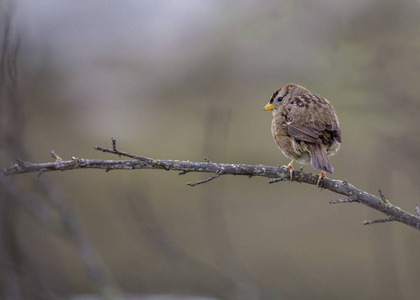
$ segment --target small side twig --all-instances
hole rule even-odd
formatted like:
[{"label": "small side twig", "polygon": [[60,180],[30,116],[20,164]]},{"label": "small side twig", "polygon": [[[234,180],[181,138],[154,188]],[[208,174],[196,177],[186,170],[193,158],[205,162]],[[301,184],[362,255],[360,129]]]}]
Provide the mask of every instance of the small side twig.
[{"label": "small side twig", "polygon": [[116,141],[116,139],[115,138],[111,138],[112,144],[112,148],[114,152],[117,152]]},{"label": "small side twig", "polygon": [[382,201],[386,201],[386,197],[385,196],[379,188],[379,193]]},{"label": "small side twig", "polygon": [[187,182],[186,185],[188,185],[192,187],[202,184],[207,183],[221,176],[224,173],[219,172],[217,174],[216,172],[213,176],[209,177],[206,179],[194,182]]},{"label": "small side twig", "polygon": [[[57,155],[53,149],[52,151],[50,151],[51,156],[54,158],[56,163],[60,163],[64,161],[63,160],[58,154]],[[40,169],[36,176],[38,179],[42,174],[49,170],[46,170],[48,169],[43,168],[41,169]]]},{"label": "small side twig", "polygon": [[418,204],[416,204],[415,211],[416,209],[416,213],[418,217],[419,219],[420,217],[420,209]]},{"label": "small side twig", "polygon": [[369,225],[379,223],[384,223],[388,222],[393,221],[396,219],[394,218],[389,216],[389,217],[382,219],[371,220],[367,220],[363,221],[363,225]]},{"label": "small side twig", "polygon": [[114,138],[112,138],[112,149],[105,148],[100,146],[94,146],[94,149],[105,153],[110,153],[115,154],[121,156],[127,157],[135,159],[142,161],[151,162],[153,161],[153,159],[142,156],[137,155],[127,152],[125,152],[117,150],[116,143],[116,139]]},{"label": "small side twig", "polygon": [[58,155],[52,150],[50,153],[51,153],[52,157],[56,159],[56,162],[58,162],[62,161],[62,158]]},{"label": "small side twig", "polygon": [[283,181],[286,181],[287,180],[284,175],[285,174],[281,174],[280,177],[273,179],[269,181],[269,184],[275,183]]},{"label": "small side twig", "polygon": [[38,178],[44,173],[48,170],[45,169],[41,169],[36,175],[37,179]]}]

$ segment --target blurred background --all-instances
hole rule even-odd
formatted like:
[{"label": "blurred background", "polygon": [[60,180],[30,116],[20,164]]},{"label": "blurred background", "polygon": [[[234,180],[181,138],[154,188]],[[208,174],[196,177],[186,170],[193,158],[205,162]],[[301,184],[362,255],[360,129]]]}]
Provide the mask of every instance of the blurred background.
[{"label": "blurred background", "polygon": [[[18,158],[38,162],[53,161],[51,149],[66,160],[73,156],[84,158],[119,159],[93,150],[94,145],[111,146],[111,137],[116,137],[119,149],[148,157],[199,161],[208,156],[214,162],[274,165],[289,163],[273,142],[270,130],[271,113],[261,111],[273,92],[284,83],[295,82],[329,99],[338,113],[343,137],[342,149],[331,159],[336,172],[329,177],[345,180],[370,193],[378,194],[378,187],[392,203],[411,213],[419,201],[420,126],[417,121],[420,108],[418,93],[420,69],[420,2],[416,0],[222,1],[207,0],[195,1],[103,1],[1,0],[0,5],[1,87],[0,110],[0,167],[7,167]],[[0,178],[0,263],[1,293],[5,299],[63,299],[85,294],[111,299],[159,294],[230,299],[417,299],[420,276],[420,240],[418,231],[397,222],[363,226],[362,220],[382,218],[381,214],[360,204],[327,204],[340,196],[305,184],[285,182],[269,185],[267,179],[227,176],[193,188],[184,183],[206,178],[205,174],[178,175],[174,172],[151,170],[119,171],[78,170],[37,175],[31,174]]]}]

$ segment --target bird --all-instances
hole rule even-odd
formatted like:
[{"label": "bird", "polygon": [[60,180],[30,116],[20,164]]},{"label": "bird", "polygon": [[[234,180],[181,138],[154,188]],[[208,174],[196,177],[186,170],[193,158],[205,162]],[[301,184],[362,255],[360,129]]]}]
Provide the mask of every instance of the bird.
[{"label": "bird", "polygon": [[328,100],[318,95],[311,92],[302,86],[294,83],[289,83],[282,86],[274,92],[270,100],[263,109],[263,111],[272,111],[273,118],[271,128],[272,135],[277,146],[286,157],[292,160],[287,166],[282,166],[290,170],[290,181],[293,177],[293,165],[295,161],[301,164],[310,164],[315,170],[321,170],[317,182],[318,187],[322,179],[326,177],[326,172],[333,173],[334,170],[329,158],[339,150],[342,140],[341,132],[337,115],[333,107]]}]

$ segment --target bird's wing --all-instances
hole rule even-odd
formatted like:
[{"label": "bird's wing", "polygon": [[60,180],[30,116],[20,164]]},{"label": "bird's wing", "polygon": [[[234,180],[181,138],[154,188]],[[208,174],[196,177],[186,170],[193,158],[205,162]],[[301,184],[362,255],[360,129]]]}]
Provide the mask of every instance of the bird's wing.
[{"label": "bird's wing", "polygon": [[333,121],[332,125],[327,126],[326,129],[327,130],[331,132],[332,132],[334,138],[340,143],[342,142],[342,138],[341,131],[338,124],[336,120]]},{"label": "bird's wing", "polygon": [[[334,139],[341,144],[341,133],[336,115],[334,110],[330,103],[325,99],[317,95],[311,96],[316,98],[318,102],[310,101],[308,97],[300,96],[296,97],[296,105],[292,106],[288,114],[286,125],[287,132],[289,136],[301,141],[312,143],[319,143],[323,141],[325,144],[329,144]],[[312,117],[312,122],[307,124],[307,114],[310,113]],[[310,109],[314,105],[318,105],[319,107],[316,111]],[[302,103],[307,103],[309,107],[303,107]]]},{"label": "bird's wing", "polygon": [[291,137],[295,138],[297,140],[303,141],[311,143],[319,143],[321,142],[321,138],[320,138],[323,128],[317,125],[310,126],[300,125],[302,126],[296,125],[292,123],[288,123],[287,125],[286,123],[287,134]]}]

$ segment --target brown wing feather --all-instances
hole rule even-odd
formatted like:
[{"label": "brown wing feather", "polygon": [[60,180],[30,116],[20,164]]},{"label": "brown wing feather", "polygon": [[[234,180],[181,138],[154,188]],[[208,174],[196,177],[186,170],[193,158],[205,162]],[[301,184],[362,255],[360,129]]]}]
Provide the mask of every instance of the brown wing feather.
[{"label": "brown wing feather", "polygon": [[321,141],[320,136],[321,134],[320,127],[316,128],[314,125],[314,127],[310,126],[299,126],[299,127],[292,124],[288,124],[286,125],[287,133],[288,135],[298,140],[307,142],[312,143],[320,143]]},{"label": "brown wing feather", "polygon": [[[302,94],[296,96],[290,103],[291,104],[288,116],[289,122],[286,123],[286,129],[289,136],[299,140],[311,143],[319,143],[330,144],[335,140],[341,144],[341,133],[335,113],[334,109],[326,99],[320,96],[303,91]],[[307,119],[308,113],[312,115],[312,119],[315,119],[310,124],[306,123]],[[315,104],[325,108],[323,109],[311,109]]]}]

